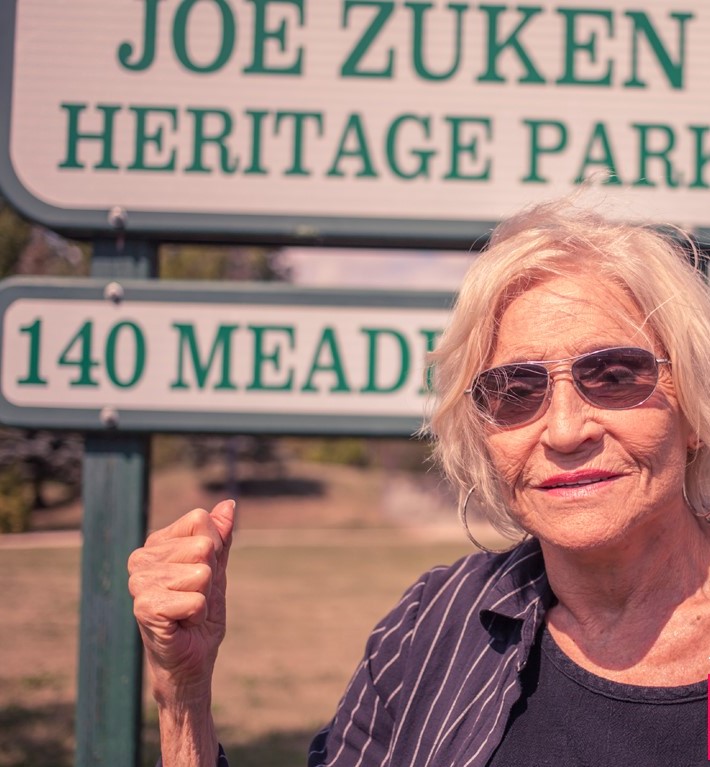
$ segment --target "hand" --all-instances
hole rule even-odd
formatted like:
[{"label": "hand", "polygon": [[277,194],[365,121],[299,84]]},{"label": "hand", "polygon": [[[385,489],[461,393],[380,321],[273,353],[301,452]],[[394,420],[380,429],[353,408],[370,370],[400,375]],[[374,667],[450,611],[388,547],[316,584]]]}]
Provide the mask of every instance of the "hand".
[{"label": "hand", "polygon": [[143,547],[133,552],[129,559],[129,590],[134,599],[134,611],[145,647],[153,685],[153,693],[159,704],[169,707],[190,705],[194,702],[210,699],[212,673],[218,650],[226,629],[226,570],[234,521],[234,501],[229,500],[218,503],[209,515],[204,509],[194,509],[169,526],[151,534]]}]

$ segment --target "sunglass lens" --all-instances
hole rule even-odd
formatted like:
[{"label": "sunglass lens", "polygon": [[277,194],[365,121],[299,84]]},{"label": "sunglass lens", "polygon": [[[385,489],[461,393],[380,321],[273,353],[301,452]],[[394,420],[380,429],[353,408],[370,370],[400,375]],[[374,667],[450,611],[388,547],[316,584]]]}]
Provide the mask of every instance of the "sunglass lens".
[{"label": "sunglass lens", "polygon": [[533,418],[545,401],[548,385],[548,372],[542,365],[523,364],[501,366],[482,373],[478,378],[473,388],[472,394],[477,406],[500,426],[512,426],[521,424]]},{"label": "sunglass lens", "polygon": [[608,409],[626,409],[640,404],[650,397],[656,386],[658,378],[658,368],[653,354],[643,349],[621,348],[589,354],[576,361],[572,366],[572,374],[579,391],[593,404]]}]

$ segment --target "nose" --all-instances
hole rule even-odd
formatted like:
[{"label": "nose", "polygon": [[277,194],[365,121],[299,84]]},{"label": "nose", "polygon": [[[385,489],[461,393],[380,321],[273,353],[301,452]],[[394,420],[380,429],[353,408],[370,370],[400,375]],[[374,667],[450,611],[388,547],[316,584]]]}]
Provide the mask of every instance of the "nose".
[{"label": "nose", "polygon": [[598,421],[594,416],[594,407],[585,401],[576,389],[569,371],[560,371],[555,374],[551,373],[550,392],[548,396],[548,406],[544,416],[544,429],[540,440],[546,447],[561,453],[573,453],[588,441],[596,441],[601,438],[602,429]]}]

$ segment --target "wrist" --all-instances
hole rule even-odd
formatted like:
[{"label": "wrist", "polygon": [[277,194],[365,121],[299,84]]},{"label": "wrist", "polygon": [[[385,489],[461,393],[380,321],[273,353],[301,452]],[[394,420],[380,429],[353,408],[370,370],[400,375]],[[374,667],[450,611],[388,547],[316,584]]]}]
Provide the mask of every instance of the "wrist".
[{"label": "wrist", "polygon": [[211,712],[211,693],[200,697],[182,698],[174,698],[170,700],[157,700],[161,743],[161,750],[164,767],[213,767],[217,763],[218,747],[216,732]]},{"label": "wrist", "polygon": [[214,664],[201,669],[180,667],[173,669],[151,663],[149,658],[148,667],[152,694],[159,708],[172,708],[179,709],[184,706],[191,704],[198,708],[206,702],[211,703],[211,689]]},{"label": "wrist", "polygon": [[187,712],[191,710],[198,711],[211,708],[211,678],[192,681],[186,681],[182,679],[177,680],[169,676],[160,676],[152,675],[151,686],[153,696],[159,711]]}]

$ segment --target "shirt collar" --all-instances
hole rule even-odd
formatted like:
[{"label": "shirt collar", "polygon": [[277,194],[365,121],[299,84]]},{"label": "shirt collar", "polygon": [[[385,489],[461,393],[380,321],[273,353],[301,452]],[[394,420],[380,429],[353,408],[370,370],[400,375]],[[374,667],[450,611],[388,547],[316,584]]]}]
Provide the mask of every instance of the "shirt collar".
[{"label": "shirt collar", "polygon": [[490,628],[493,616],[499,616],[517,622],[522,622],[525,627],[524,634],[535,633],[546,611],[555,600],[547,579],[542,552],[539,543],[536,539],[529,539],[505,555],[494,555],[497,561],[498,577],[481,603],[480,614],[481,621],[486,628]]}]

